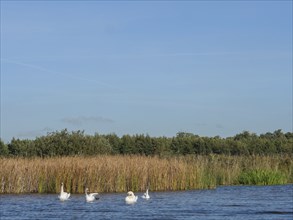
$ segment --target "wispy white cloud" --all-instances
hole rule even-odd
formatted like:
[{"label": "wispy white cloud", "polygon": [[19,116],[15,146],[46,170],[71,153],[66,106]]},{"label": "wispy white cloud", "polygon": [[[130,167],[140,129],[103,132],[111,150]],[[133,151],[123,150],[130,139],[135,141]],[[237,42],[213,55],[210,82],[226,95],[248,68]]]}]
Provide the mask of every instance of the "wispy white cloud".
[{"label": "wispy white cloud", "polygon": [[198,122],[197,121],[194,125],[197,127],[206,127],[208,125],[206,123]]},{"label": "wispy white cloud", "polygon": [[29,68],[42,71],[42,72],[53,73],[54,73],[54,72],[42,67],[35,65],[34,65],[27,63],[17,61],[4,58],[1,58],[1,63],[4,62],[2,63],[14,64],[20,66],[28,67]]},{"label": "wispy white cloud", "polygon": [[45,127],[45,128],[38,130],[32,130],[23,132],[19,132],[16,136],[20,138],[33,138],[44,135],[45,134],[52,131],[52,129],[48,127]]},{"label": "wispy white cloud", "polygon": [[62,122],[65,123],[73,125],[81,125],[89,123],[112,123],[115,121],[111,119],[98,116],[99,117],[93,116],[80,116],[78,117],[66,117],[61,119]]},{"label": "wispy white cloud", "polygon": [[235,52],[221,51],[215,51],[213,52],[178,52],[160,53],[154,53],[153,56],[170,57],[174,57],[191,56],[215,56],[228,55],[235,54]]},{"label": "wispy white cloud", "polygon": [[225,127],[221,124],[216,124],[216,128],[221,129],[223,129]]},{"label": "wispy white cloud", "polygon": [[93,83],[110,88],[115,88],[114,86],[110,84],[99,80],[99,81],[97,80],[85,77],[74,74],[75,75],[62,72],[53,71],[47,68],[45,68],[41,66],[23,62],[18,61],[4,58],[1,58],[1,64],[2,62],[5,63],[12,64],[25,67],[43,72],[52,74],[58,77],[63,77],[80,81],[84,81]]}]

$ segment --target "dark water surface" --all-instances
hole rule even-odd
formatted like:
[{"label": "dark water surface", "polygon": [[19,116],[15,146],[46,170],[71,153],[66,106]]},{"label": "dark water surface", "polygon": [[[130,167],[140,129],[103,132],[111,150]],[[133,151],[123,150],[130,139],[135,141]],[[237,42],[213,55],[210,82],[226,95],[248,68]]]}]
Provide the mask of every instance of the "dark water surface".
[{"label": "dark water surface", "polygon": [[47,195],[34,194],[18,195],[0,195],[0,219],[86,219],[187,219],[263,219],[267,220],[272,219],[288,219],[293,220],[293,184],[289,185],[267,186],[231,186],[219,187],[213,190],[202,190],[167,192],[150,192],[151,199],[147,201],[141,198],[142,193],[135,193],[139,196],[138,203],[130,205],[125,203],[124,200],[126,193],[104,194],[100,194],[100,200],[93,203],[86,203],[84,195],[72,195],[70,200],[63,202],[59,201],[56,195],[51,194]]}]

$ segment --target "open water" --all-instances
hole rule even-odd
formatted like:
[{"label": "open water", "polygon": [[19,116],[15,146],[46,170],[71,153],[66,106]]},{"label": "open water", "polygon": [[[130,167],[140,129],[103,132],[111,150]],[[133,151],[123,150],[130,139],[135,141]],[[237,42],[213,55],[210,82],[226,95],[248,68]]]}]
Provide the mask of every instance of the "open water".
[{"label": "open water", "polygon": [[151,198],[148,200],[141,199],[143,192],[134,193],[139,196],[137,203],[129,205],[124,200],[126,193],[116,193],[100,194],[100,199],[92,203],[86,203],[84,195],[71,195],[70,200],[63,202],[59,201],[57,195],[53,194],[32,194],[12,195],[10,194],[0,195],[0,219],[84,219],[109,219],[113,220],[118,219],[199,219],[231,219],[235,220],[242,219],[288,219],[293,220],[293,184],[289,185],[265,186],[225,186],[210,190],[201,190],[166,192],[149,192]]}]

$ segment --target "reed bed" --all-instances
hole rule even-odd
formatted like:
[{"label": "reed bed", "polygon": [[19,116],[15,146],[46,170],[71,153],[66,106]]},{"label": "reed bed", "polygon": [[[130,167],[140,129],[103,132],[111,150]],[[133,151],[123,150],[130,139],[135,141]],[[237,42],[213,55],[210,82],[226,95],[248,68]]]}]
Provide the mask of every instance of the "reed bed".
[{"label": "reed bed", "polygon": [[[73,157],[35,158],[0,158],[0,193],[56,193],[60,192],[60,183],[64,183],[66,191],[73,193],[83,193],[86,186],[92,191],[103,192],[124,192],[129,190],[138,191],[143,191],[148,187],[153,191],[198,189],[209,188],[213,188],[219,185],[252,184],[272,184],[293,183],[293,160],[288,156],[228,156],[220,155],[198,156],[185,156],[165,158],[140,156],[118,156]],[[262,178],[266,178],[265,182]]]}]

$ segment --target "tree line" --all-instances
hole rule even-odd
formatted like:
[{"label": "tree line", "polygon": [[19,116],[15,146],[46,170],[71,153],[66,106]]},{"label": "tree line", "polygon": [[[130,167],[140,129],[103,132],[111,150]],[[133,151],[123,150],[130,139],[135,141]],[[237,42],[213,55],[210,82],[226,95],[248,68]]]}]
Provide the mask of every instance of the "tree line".
[{"label": "tree line", "polygon": [[229,155],[254,155],[293,154],[293,132],[283,133],[280,129],[273,132],[268,132],[264,134],[257,135],[248,131],[244,131],[232,137],[222,138],[218,136],[214,137],[201,137],[195,134],[183,132],[179,132],[173,137],[153,137],[143,134],[129,135],[127,134],[120,137],[115,134],[100,134],[88,135],[79,130],[70,132],[66,129],[48,133],[47,135],[35,138],[34,140],[13,138],[9,143],[5,143],[0,139],[0,156],[43,157],[66,156],[74,156],[78,155],[87,156],[91,156],[103,154],[122,155],[129,155],[133,154],[150,156],[155,155],[164,156],[197,154],[198,155],[218,154]]}]

